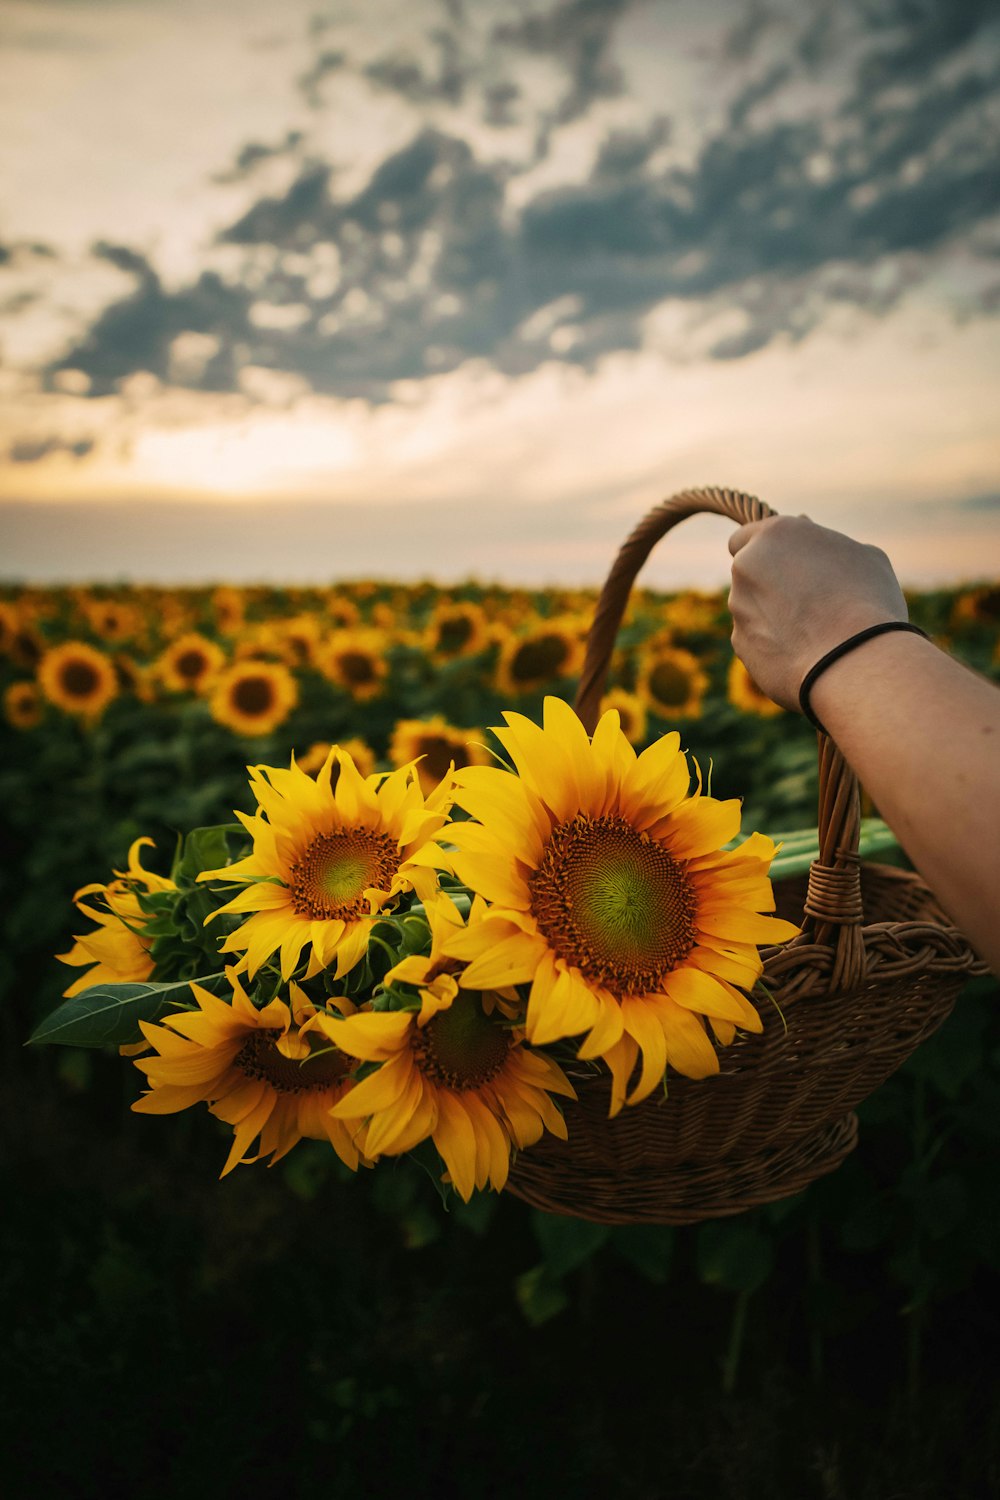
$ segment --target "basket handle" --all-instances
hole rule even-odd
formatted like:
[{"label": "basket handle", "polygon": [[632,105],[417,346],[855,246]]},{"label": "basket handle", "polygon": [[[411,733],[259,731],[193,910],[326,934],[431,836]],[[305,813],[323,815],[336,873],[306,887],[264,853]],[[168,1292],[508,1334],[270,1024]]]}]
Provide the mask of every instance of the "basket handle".
[{"label": "basket handle", "polygon": [[[803,934],[792,942],[818,944],[834,948],[831,989],[855,989],[865,976],[866,958],[862,934],[863,910],[860,886],[860,798],[857,778],[831,739],[818,734],[819,783],[818,824],[820,857],[811,866],[804,910]],[[656,542],[684,518],[701,513],[718,513],[742,525],[777,514],[756,497],[727,488],[705,487],[684,490],[659,503],[636,527],[620,549],[601,593],[588,636],[586,656],[574,707],[589,734],[596,728],[613,647],[632,586]]]}]

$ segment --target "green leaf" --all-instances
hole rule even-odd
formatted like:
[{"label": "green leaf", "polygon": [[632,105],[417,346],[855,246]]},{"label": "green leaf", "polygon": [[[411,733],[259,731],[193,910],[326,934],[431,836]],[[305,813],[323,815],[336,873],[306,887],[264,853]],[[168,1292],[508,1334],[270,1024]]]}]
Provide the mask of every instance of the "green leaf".
[{"label": "green leaf", "polygon": [[756,1227],[724,1221],[713,1221],[703,1225],[698,1233],[697,1248],[697,1264],[699,1277],[706,1284],[719,1286],[732,1292],[753,1292],[765,1282],[772,1268],[773,1254],[770,1241]]},{"label": "green leaf", "polygon": [[517,1277],[515,1283],[516,1298],[525,1320],[533,1327],[540,1326],[567,1308],[569,1304],[569,1298],[558,1279],[551,1276],[543,1263]]},{"label": "green leaf", "polygon": [[231,857],[230,838],[239,836],[245,843],[247,836],[241,824],[233,823],[207,826],[193,829],[185,836],[182,847],[174,862],[171,877],[178,885],[194,884],[200,872],[219,868],[229,863]]},{"label": "green leaf", "polygon": [[[170,984],[136,983],[97,985],[69,998],[39,1023],[28,1040],[29,1044],[41,1043],[91,1047],[128,1043],[140,1039],[139,1021],[154,1022],[169,1009],[181,1006],[192,999],[188,981]],[[195,981],[214,993],[226,993],[229,986],[225,974],[211,974]]]},{"label": "green leaf", "polygon": [[616,1250],[629,1264],[654,1285],[661,1285],[667,1282],[675,1241],[675,1232],[671,1227],[652,1224],[617,1225],[611,1232],[611,1240]]},{"label": "green leaf", "polygon": [[611,1230],[609,1226],[567,1216],[547,1214],[537,1210],[532,1215],[533,1229],[543,1253],[545,1269],[553,1276],[560,1277],[578,1268],[591,1258],[610,1236]]}]

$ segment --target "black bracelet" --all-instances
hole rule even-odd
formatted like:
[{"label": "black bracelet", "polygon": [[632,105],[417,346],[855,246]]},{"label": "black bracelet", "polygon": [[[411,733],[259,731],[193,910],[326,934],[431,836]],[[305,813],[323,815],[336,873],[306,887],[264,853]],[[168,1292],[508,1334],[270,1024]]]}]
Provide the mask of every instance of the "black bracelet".
[{"label": "black bracelet", "polygon": [[927,638],[926,632],[911,623],[899,621],[888,621],[865,629],[845,640],[822,657],[806,674],[802,681],[799,692],[799,707],[804,716],[822,733],[827,734],[825,727],[812,710],[809,701],[809,694],[817,678],[833,663],[868,640],[891,631],[905,631]]}]

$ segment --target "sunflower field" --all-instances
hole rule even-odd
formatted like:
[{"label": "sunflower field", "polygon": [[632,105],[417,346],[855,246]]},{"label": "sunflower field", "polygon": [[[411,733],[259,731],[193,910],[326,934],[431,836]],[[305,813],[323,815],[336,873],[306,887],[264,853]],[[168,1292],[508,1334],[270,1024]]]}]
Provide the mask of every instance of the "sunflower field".
[{"label": "sunflower field", "polygon": [[[416,765],[427,808],[450,770],[495,765],[504,709],[540,721],[546,697],[573,702],[596,598],[593,592],[358,581],[331,588],[0,588],[1,807],[4,842],[0,985],[4,990],[6,1194],[14,1247],[3,1269],[9,1308],[4,1448],[69,1496],[301,1493],[331,1480],[358,1496],[457,1492],[655,1496],[978,1497],[1000,1489],[1000,1424],[995,1375],[1000,1259],[1000,989],[991,978],[971,981],[951,1018],[861,1110],[861,1144],[840,1169],[801,1194],[743,1215],[687,1228],[599,1225],[537,1212],[506,1193],[465,1190],[442,1201],[434,1175],[409,1157],[360,1174],[346,1133],[281,1149],[282,1121],[271,1136],[273,1170],[243,1165],[230,1131],[199,1106],[159,1121],[132,1110],[163,1058],[123,1063],[114,1047],[23,1047],[28,1037],[109,951],[83,936],[89,895],[125,868],[149,911],[174,886],[180,837],[253,815],[253,767],[296,765],[322,789],[336,745],[363,777]],[[773,838],[816,823],[816,738],[808,723],[766,699],[731,652],[725,594],[635,592],[619,636],[605,703],[639,752],[676,729],[718,798],[743,800],[743,825]],[[1000,585],[912,595],[910,618],[971,668],[1000,682]],[[356,1016],[338,1034],[367,1046]],[[245,860],[247,883],[271,877]]]}]

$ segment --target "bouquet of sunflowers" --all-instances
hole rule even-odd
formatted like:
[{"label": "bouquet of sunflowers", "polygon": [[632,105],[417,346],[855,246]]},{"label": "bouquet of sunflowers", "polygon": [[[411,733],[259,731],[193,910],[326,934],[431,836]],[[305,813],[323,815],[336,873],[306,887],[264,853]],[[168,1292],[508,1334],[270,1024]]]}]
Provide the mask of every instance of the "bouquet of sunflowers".
[{"label": "bouquet of sunflowers", "polygon": [[505,1187],[513,1153],[531,1148],[547,1132],[567,1138],[561,1102],[575,1093],[562,1064],[574,1058],[611,1073],[611,1115],[647,1099],[664,1084],[668,1067],[693,1079],[719,1072],[719,1049],[762,1024],[752,997],[763,967],[757,948],[785,941],[799,930],[776,916],[769,873],[777,845],[759,832],[739,840],[741,803],[712,798],[672,732],[637,755],[610,709],[590,736],[564,701],[547,698],[541,725],[513,712],[496,731],[498,763],[453,771],[425,796],[416,764],[363,776],[347,751],[334,745],[314,776],[298,766],[249,768],[256,808],[233,824],[195,830],[180,841],[169,878],[143,869],[140,838],[111,883],[86,886],[74,899],[92,926],[61,959],[84,970],[32,1039],[83,1045],[117,1044],[146,1080],[134,1110],[166,1115],[203,1103],[234,1132],[223,1175],[242,1162],[282,1159],[302,1138],[324,1139],[352,1170],[406,1152],[433,1150],[434,1171],[466,1201],[476,1189]]}]

